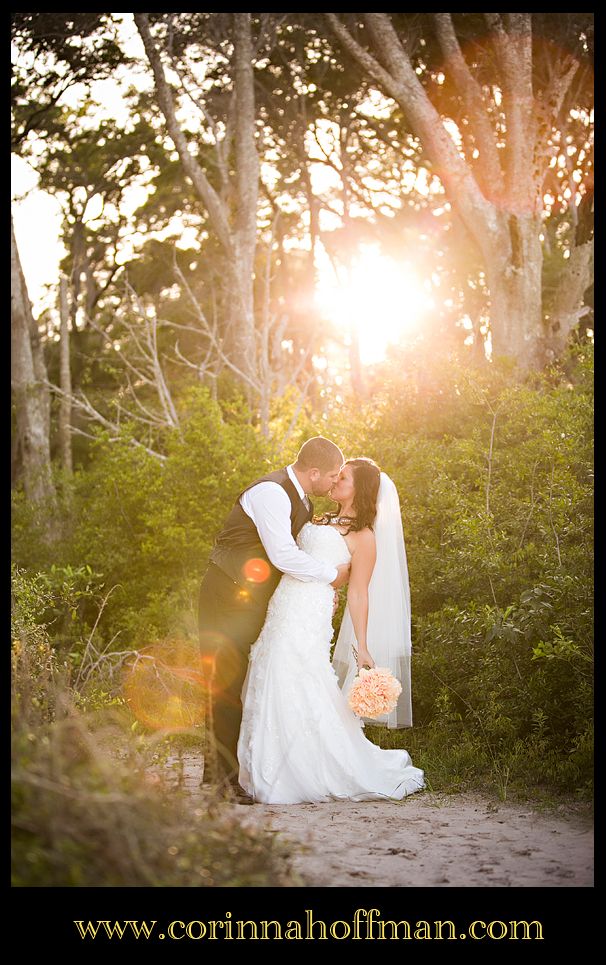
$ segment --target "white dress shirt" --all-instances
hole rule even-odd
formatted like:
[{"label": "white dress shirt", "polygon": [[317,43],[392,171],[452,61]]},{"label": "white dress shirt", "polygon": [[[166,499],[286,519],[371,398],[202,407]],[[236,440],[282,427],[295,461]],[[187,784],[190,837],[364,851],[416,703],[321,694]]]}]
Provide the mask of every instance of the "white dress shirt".
[{"label": "white dress shirt", "polygon": [[[305,582],[314,581],[331,584],[339,573],[334,565],[318,561],[300,549],[292,537],[290,520],[291,506],[290,500],[282,485],[272,481],[264,481],[247,490],[240,498],[240,504],[245,513],[252,519],[258,531],[261,541],[272,564],[280,571]],[[301,498],[307,507],[310,505],[291,465],[288,465],[287,472]]]}]

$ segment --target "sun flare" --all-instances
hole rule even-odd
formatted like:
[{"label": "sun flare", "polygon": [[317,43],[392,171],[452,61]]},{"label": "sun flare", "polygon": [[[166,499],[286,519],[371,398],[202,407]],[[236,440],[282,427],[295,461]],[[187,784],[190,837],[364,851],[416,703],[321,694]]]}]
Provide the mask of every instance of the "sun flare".
[{"label": "sun flare", "polygon": [[402,342],[418,333],[424,315],[435,306],[429,291],[413,266],[407,261],[398,261],[381,253],[378,246],[362,245],[350,271],[337,274],[326,254],[318,259],[318,278],[317,301],[320,311],[347,333],[358,336],[361,362],[366,365],[384,360],[388,345]]}]

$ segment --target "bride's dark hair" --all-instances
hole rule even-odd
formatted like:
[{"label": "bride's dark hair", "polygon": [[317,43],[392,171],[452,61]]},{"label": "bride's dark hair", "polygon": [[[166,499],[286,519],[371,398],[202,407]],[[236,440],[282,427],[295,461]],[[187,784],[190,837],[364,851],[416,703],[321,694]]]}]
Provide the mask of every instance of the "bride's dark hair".
[{"label": "bride's dark hair", "polygon": [[[364,456],[347,460],[344,464],[351,466],[353,474],[354,495],[353,504],[353,509],[356,513],[356,517],[351,521],[348,532],[357,532],[367,527],[372,529],[376,517],[378,492],[380,483],[380,467],[371,459]],[[329,514],[333,516],[339,516],[342,504],[338,504],[339,508],[338,512]]]}]

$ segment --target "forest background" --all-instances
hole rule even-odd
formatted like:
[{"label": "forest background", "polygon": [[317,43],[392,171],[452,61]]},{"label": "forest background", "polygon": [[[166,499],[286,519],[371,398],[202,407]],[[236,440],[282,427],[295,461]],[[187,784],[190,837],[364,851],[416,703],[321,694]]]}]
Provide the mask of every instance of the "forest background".
[{"label": "forest background", "polygon": [[[184,814],[149,779],[149,764],[176,750],[204,746],[204,699],[197,681],[196,600],[213,539],[240,488],[259,475],[291,461],[304,439],[319,433],[337,441],[347,456],[369,455],[393,478],[400,494],[412,592],[414,728],[401,734],[368,729],[382,746],[405,745],[435,789],[486,788],[504,797],[591,799],[593,766],[592,626],[593,204],[593,22],[590,14],[33,14],[13,14],[13,152],[61,208],[61,250],[56,277],[33,306],[24,272],[41,227],[17,221],[24,197],[14,200],[11,321],[15,880],[17,884],[276,883],[282,864],[255,834],[228,822],[235,843],[228,859],[220,848],[225,820],[200,811],[195,833],[173,862],[166,841],[184,840]],[[109,726],[122,751],[120,767],[101,739]],[[110,813],[95,802],[100,793],[119,801]],[[164,833],[151,847],[160,811]]]}]

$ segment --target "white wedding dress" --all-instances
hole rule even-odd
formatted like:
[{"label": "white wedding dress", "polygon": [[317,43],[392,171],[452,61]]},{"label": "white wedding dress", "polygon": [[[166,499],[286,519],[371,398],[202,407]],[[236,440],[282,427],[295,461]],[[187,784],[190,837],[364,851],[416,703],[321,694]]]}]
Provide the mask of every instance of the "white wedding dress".
[{"label": "white wedding dress", "polygon": [[[362,721],[351,711],[331,663],[333,587],[317,582],[303,582],[285,574],[271,597],[264,626],[250,653],[248,669],[242,692],[243,713],[238,745],[239,783],[257,802],[279,804],[349,800],[401,799],[425,787],[423,770],[413,766],[406,749],[381,749],[364,736]],[[350,561],[350,554],[344,538],[334,527],[304,524],[296,543],[311,556],[336,565]]]}]

